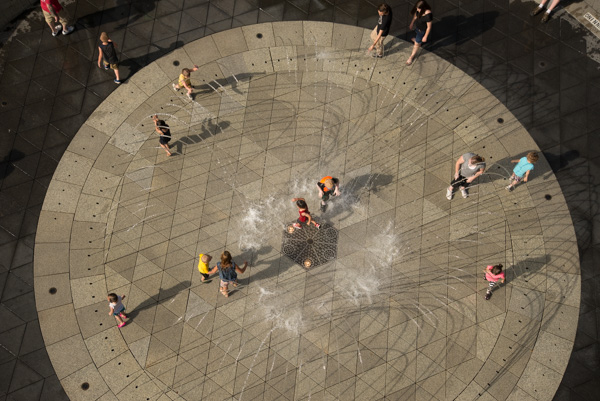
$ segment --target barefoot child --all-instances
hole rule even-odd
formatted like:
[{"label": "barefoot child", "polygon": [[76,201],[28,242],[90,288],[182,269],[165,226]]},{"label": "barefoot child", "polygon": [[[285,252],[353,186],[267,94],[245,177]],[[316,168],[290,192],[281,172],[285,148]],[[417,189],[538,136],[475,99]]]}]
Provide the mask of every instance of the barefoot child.
[{"label": "barefoot child", "polygon": [[486,293],[485,299],[488,300],[491,298],[493,288],[499,280],[503,284],[505,281],[505,274],[502,270],[503,264],[493,265],[488,265],[484,271],[485,275],[485,279],[489,282],[489,287]]},{"label": "barefoot child", "polygon": [[527,182],[530,171],[534,169],[534,163],[538,161],[539,157],[536,152],[529,152],[526,157],[516,160],[511,160],[512,163],[517,163],[510,178],[510,184],[506,188],[509,192],[512,191],[517,184],[522,181],[526,183]]},{"label": "barefoot child", "polygon": [[119,296],[114,293],[109,293],[107,299],[109,302],[110,311],[109,314],[114,316],[117,322],[119,328],[123,327],[127,323],[123,319],[127,318],[124,312],[125,308],[121,301],[126,297],[125,295]]},{"label": "barefoot child", "polygon": [[190,77],[192,71],[197,71],[199,66],[195,65],[192,69],[184,68],[181,73],[178,80],[178,84],[173,84],[173,89],[177,91],[178,90],[184,87],[187,89],[187,96],[191,101],[192,97],[191,95],[192,93],[192,87]]},{"label": "barefoot child", "polygon": [[121,83],[120,78],[118,67],[118,59],[115,47],[115,45],[112,41],[108,36],[106,32],[102,32],[100,38],[101,43],[98,48],[99,48],[98,67],[101,68],[101,62],[103,62],[104,68],[106,70],[110,68],[114,71],[116,78],[114,81],[115,83],[120,84]]},{"label": "barefoot child", "polygon": [[329,200],[330,196],[340,196],[339,180],[331,176],[324,176],[317,184],[319,191],[319,196],[321,199],[321,212],[325,212],[327,208],[326,202]]},{"label": "barefoot child", "polygon": [[198,269],[200,273],[202,276],[201,281],[204,282],[209,279],[209,264],[213,257],[207,254],[200,254],[199,256],[199,260]]},{"label": "barefoot child", "polygon": [[168,156],[172,156],[168,143],[171,139],[171,135],[169,127],[164,120],[160,120],[157,115],[154,115],[153,120],[155,124],[155,128],[156,132],[160,135],[159,138],[159,143],[161,147],[165,150]]},{"label": "barefoot child", "polygon": [[233,261],[231,255],[228,251],[224,251],[221,256],[221,260],[213,269],[208,272],[208,274],[213,274],[219,271],[220,283],[220,291],[225,297],[229,296],[228,286],[231,282],[235,288],[238,286],[237,273],[243,274],[247,268],[248,264],[245,260],[244,264],[245,265],[241,268]]},{"label": "barefoot child", "polygon": [[311,216],[304,198],[295,198],[291,200],[296,203],[297,208],[298,206],[299,217],[296,223],[292,224],[296,228],[301,228],[301,223],[305,222],[308,227],[311,223],[315,225],[316,228],[320,228],[320,224],[316,223]]}]

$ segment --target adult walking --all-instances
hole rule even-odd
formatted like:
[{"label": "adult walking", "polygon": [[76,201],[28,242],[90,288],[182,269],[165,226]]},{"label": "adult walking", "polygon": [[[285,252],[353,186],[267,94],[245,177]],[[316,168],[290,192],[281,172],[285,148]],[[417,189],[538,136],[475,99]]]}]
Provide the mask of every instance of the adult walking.
[{"label": "adult walking", "polygon": [[[40,0],[40,4],[42,9],[45,20],[51,29],[53,36],[57,36],[62,29],[62,35],[69,35],[74,29],[74,27],[68,25],[69,21],[69,13],[61,5],[58,0]],[[55,24],[60,22],[60,24],[55,25]]]},{"label": "adult walking", "polygon": [[453,194],[456,189],[460,189],[463,198],[468,198],[468,193],[466,188],[470,186],[472,182],[484,172],[486,167],[485,160],[483,157],[470,152],[462,155],[455,163],[455,173],[450,185],[447,189],[446,197],[448,200],[452,200]]},{"label": "adult walking", "polygon": [[412,52],[405,64],[409,66],[414,62],[416,55],[422,44],[427,42],[431,31],[433,15],[430,5],[425,0],[421,0],[416,3],[411,12],[413,17],[409,26],[409,30],[415,30],[415,37],[411,39],[414,44]]},{"label": "adult walking", "polygon": [[389,33],[391,25],[392,19],[392,11],[389,5],[383,3],[378,6],[378,22],[376,26],[373,30],[370,36],[374,43],[367,49],[370,53],[374,48],[376,51],[375,57],[382,58],[384,54],[384,42]]}]

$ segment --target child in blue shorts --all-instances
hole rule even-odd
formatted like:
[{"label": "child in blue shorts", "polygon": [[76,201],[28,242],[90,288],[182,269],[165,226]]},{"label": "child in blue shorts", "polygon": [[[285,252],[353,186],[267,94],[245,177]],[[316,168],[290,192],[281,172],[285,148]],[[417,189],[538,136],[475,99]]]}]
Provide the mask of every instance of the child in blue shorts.
[{"label": "child in blue shorts", "polygon": [[510,178],[510,183],[505,190],[512,191],[517,184],[522,181],[527,182],[530,171],[534,169],[534,163],[540,158],[536,152],[529,152],[526,157],[516,160],[511,160],[512,163],[517,163]]}]

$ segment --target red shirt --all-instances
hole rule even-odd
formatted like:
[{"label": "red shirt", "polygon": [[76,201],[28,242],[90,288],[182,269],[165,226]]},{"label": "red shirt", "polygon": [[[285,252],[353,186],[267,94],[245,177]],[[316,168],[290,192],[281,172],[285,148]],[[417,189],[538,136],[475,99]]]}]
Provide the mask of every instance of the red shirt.
[{"label": "red shirt", "polygon": [[50,4],[54,10],[55,14],[61,11],[63,7],[59,4],[58,0],[40,0],[40,2],[42,10],[47,11],[45,12],[51,13],[49,9],[48,8],[48,4]]},{"label": "red shirt", "polygon": [[503,271],[496,275],[492,273],[491,269],[494,267],[492,265],[488,265],[486,269],[487,270],[486,275],[486,277],[487,281],[496,282],[502,279],[503,280],[505,279],[505,275],[504,271]]},{"label": "red shirt", "polygon": [[310,213],[307,208],[306,209],[298,210],[300,215],[299,219],[301,222],[305,222],[307,219],[307,217],[303,214],[310,214]]}]

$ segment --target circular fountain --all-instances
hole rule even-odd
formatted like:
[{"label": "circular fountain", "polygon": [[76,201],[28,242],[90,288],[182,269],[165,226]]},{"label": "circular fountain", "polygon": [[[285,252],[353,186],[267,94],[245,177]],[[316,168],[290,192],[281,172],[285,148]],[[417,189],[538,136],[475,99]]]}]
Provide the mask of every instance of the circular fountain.
[{"label": "circular fountain", "polygon": [[[66,392],[72,398],[158,399],[163,395],[184,400],[278,398],[377,399],[381,398],[474,399],[481,397],[550,399],[561,380],[574,339],[579,305],[579,262],[573,227],[561,191],[545,159],[539,161],[531,180],[510,193],[504,190],[511,158],[537,147],[523,127],[498,100],[461,71],[430,53],[423,53],[411,67],[402,66],[412,47],[401,40],[390,40],[384,59],[365,57],[370,31],[354,27],[320,22],[285,22],[242,27],[200,39],[146,66],[105,100],[76,135],[55,173],[42,208],[36,240],[35,278],[36,300],[47,351]],[[219,295],[218,280],[204,283],[197,269],[199,253],[210,253],[215,262],[226,248],[240,265],[245,260],[252,262],[228,298]],[[486,156],[489,170],[470,191],[469,198],[446,201],[444,194],[455,160],[467,150]],[[312,210],[318,210],[316,180],[327,173],[341,178],[342,195],[331,201],[326,213],[312,212],[322,228],[290,226],[298,215],[291,198],[304,196]],[[496,289],[491,301],[484,301],[483,267],[499,262],[507,266],[507,284]],[[107,312],[106,293],[125,294],[129,323],[120,330]],[[195,87],[193,101],[170,87],[183,66],[197,64],[202,68],[191,76]],[[170,125],[173,157],[160,150],[150,117],[156,113]]]}]

